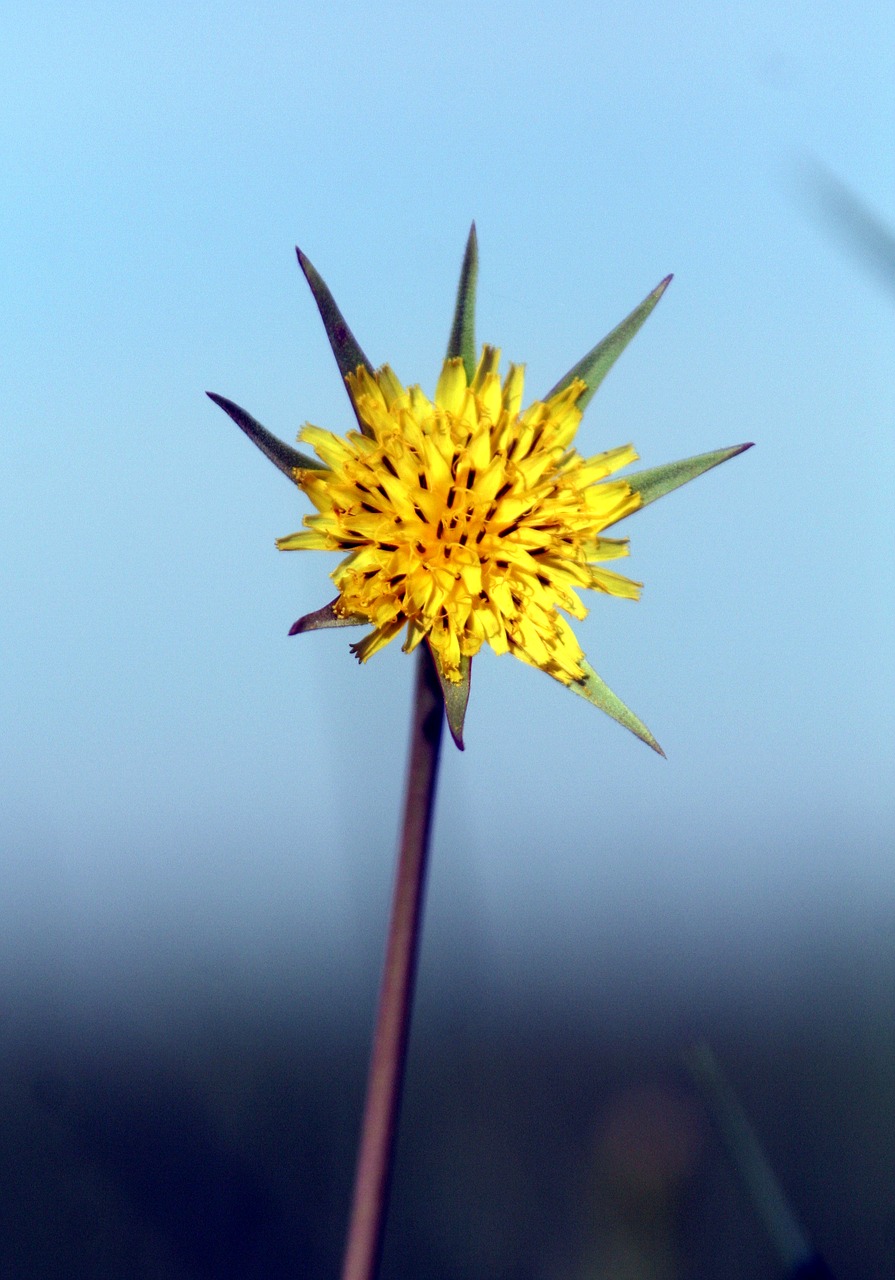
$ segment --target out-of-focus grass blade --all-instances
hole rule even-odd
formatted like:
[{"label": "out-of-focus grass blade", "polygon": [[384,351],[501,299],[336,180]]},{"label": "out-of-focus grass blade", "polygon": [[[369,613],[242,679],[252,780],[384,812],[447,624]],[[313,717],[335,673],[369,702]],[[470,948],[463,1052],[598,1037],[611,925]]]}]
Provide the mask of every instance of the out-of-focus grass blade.
[{"label": "out-of-focus grass blade", "polygon": [[887,288],[891,293],[895,294],[895,230],[888,224],[842,181],[819,165],[813,165],[809,172],[808,183],[818,214],[834,231],[841,244],[863,263]]},{"label": "out-of-focus grass blade", "polygon": [[703,1041],[693,1046],[684,1056],[684,1061],[712,1116],[732,1162],[760,1220],[769,1234],[788,1277],[806,1279],[829,1274],[829,1270],[811,1246],[767,1158],[752,1125],[710,1046]]}]

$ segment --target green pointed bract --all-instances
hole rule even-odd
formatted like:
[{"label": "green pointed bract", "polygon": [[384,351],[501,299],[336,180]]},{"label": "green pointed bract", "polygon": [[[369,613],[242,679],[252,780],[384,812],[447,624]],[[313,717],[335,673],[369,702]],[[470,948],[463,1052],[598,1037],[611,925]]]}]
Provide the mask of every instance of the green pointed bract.
[{"label": "green pointed bract", "polygon": [[338,602],[338,598],[322,608],[306,615],[296,621],[288,631],[290,636],[321,629],[345,627],[367,624],[369,620],[365,615],[355,614],[344,615],[336,612],[335,607]]},{"label": "green pointed bract", "polygon": [[475,373],[477,358],[475,343],[475,307],[478,272],[478,251],[476,230],[474,221],[469,233],[463,260],[447,354],[448,359],[461,356],[468,382],[472,382]]},{"label": "green pointed bract", "polygon": [[586,674],[585,679],[580,682],[573,682],[568,686],[571,690],[592,703],[634,734],[660,755],[666,755],[652,734],[639,718],[614,694],[588,663],[584,660],[581,664]]},{"label": "green pointed bract", "polygon": [[275,466],[295,483],[295,470],[300,469],[321,471],[325,469],[319,460],[302,453],[281,441],[253,418],[249,413],[233,402],[214,393],[207,392],[208,397],[227,413],[230,417]]},{"label": "green pointed bract", "polygon": [[[334,356],[343,380],[362,366],[372,375],[375,370],[359,345],[336,303],[327,285],[303,252],[296,246],[298,260],[315,300]],[[352,401],[361,431],[368,436],[372,433],[360,417]]]},{"label": "green pointed bract", "polygon": [[551,390],[544,399],[548,399],[566,387],[575,379],[581,379],[586,385],[586,390],[578,397],[577,406],[583,411],[621,353],[635,336],[657,304],[673,277],[669,275],[651,292],[637,308],[573,367]]},{"label": "green pointed bract", "polygon": [[460,750],[464,750],[463,729],[470,689],[472,659],[464,654],[460,658],[460,680],[455,682],[447,679],[442,671],[437,654],[430,649],[442,692],[448,725],[454,742]]},{"label": "green pointed bract", "polygon": [[641,496],[641,506],[645,506],[713,468],[753,447],[752,441],[638,472],[624,478],[626,483]]}]

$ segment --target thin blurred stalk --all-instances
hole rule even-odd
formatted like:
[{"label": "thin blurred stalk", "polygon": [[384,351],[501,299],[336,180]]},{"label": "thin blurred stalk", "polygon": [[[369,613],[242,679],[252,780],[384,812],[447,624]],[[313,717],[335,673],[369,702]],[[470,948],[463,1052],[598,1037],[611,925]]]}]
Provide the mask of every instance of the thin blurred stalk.
[{"label": "thin blurred stalk", "polygon": [[353,1198],[341,1280],[374,1280],[380,1260],[393,1162],[417,966],[428,855],[444,716],[444,701],[428,646],[420,646],[413,710],[405,805],[385,958],[371,1058]]},{"label": "thin blurred stalk", "polygon": [[713,1117],[732,1163],[736,1169],[757,1214],[767,1231],[787,1276],[805,1278],[830,1274],[825,1270],[820,1270],[821,1264],[797,1218],[746,1114],[710,1046],[704,1041],[696,1044],[685,1054],[685,1062]]},{"label": "thin blurred stalk", "polygon": [[835,175],[819,164],[813,162],[805,172],[807,189],[816,213],[835,233],[841,245],[862,262],[891,293],[895,290],[895,230],[860,197]]}]

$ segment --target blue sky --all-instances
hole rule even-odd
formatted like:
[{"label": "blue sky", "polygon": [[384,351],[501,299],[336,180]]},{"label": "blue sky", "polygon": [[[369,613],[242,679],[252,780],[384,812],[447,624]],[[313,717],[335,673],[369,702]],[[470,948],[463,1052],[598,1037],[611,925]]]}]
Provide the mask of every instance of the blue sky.
[{"label": "blue sky", "polygon": [[528,396],[539,395],[671,270],[675,282],[589,407],[580,439],[589,453],[633,440],[646,466],[750,439],[758,447],[631,520],[631,574],[646,583],[641,603],[597,599],[580,633],[592,663],[663,742],[667,763],[539,673],[488,654],[476,662],[465,755],[446,750],[429,906],[432,948],[474,934],[495,971],[516,972],[519,954],[665,936],[673,954],[697,940],[707,958],[749,945],[757,930],[853,921],[892,906],[893,296],[840,241],[811,198],[812,166],[823,165],[894,225],[891,85],[895,20],[889,4],[632,5],[616,7],[478,4],[307,7],[293,4],[11,5],[0,22],[7,66],[0,92],[4,443],[0,482],[2,629],[0,785],[6,885],[0,899],[0,965],[16,983],[33,955],[88,974],[112,955],[177,965],[232,949],[249,966],[295,937],[329,973],[367,956],[359,937],[382,926],[402,783],[412,666],[395,645],[361,670],[348,657],[346,632],[286,638],[292,620],[331,597],[326,556],[278,555],[272,540],[299,527],[304,501],[203,395],[207,388],[235,399],[286,440],[306,421],[344,430],[351,414],[292,247],[298,242],[326,278],[367,354],[432,391],[444,350],[463,242],[474,217],[481,249],[478,335],[527,365]]}]

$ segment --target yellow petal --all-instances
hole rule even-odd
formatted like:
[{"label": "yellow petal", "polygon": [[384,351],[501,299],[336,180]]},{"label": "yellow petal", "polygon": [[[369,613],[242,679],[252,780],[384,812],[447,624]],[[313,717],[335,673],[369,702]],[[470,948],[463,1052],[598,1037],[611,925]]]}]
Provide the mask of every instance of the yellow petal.
[{"label": "yellow petal", "polygon": [[467,389],[467,379],[462,359],[458,357],[445,361],[436,387],[435,400],[436,404],[450,414],[459,415],[462,411]]}]

